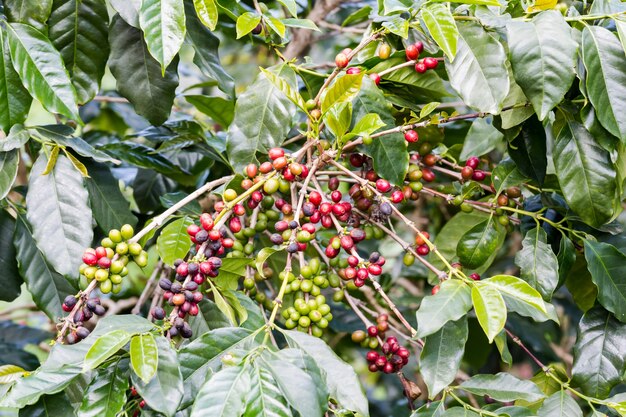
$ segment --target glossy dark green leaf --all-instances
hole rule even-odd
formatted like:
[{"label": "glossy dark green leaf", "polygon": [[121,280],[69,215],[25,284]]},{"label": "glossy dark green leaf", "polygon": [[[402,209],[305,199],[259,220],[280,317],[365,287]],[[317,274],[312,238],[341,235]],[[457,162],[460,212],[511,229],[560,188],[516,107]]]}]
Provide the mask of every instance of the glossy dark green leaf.
[{"label": "glossy dark green leaf", "polygon": [[14,22],[25,23],[45,32],[46,22],[50,16],[53,0],[40,0],[36,1],[32,0],[3,0],[4,12],[7,16],[10,22]]},{"label": "glossy dark green leaf", "polygon": [[587,71],[586,82],[586,87],[589,98],[597,112],[597,116],[605,129],[626,143],[626,113],[622,110],[626,105],[626,70],[623,64],[626,57],[626,53],[615,34],[602,27],[596,26],[584,27],[582,38],[582,58]]},{"label": "glossy dark green leaf", "polygon": [[421,11],[424,22],[434,40],[449,59],[453,60],[456,54],[457,46],[458,30],[448,4],[443,3],[431,3],[423,7]]},{"label": "glossy dark green leaf", "polygon": [[110,169],[105,165],[86,161],[86,166],[88,170],[90,177],[85,180],[86,187],[89,193],[90,204],[94,218],[101,230],[106,231],[113,229],[119,229],[122,225],[127,224],[134,226],[137,224],[137,219],[130,210],[128,202],[120,190],[119,182],[111,173]]},{"label": "glossy dark green leaf", "polygon": [[81,138],[73,135],[74,130],[64,125],[46,125],[42,126],[36,126],[29,130],[32,135],[38,137],[47,142],[53,143],[70,148],[83,157],[87,157],[99,162],[109,162],[119,164],[120,161],[111,157],[105,153],[96,149],[90,144]]},{"label": "glossy dark green leaf", "polygon": [[[186,192],[178,191],[180,192],[169,193],[159,198],[163,207],[167,208],[171,208],[177,203],[188,196]],[[191,202],[178,209],[178,213],[186,215],[190,215],[195,216],[202,212],[201,207],[197,200],[192,200]]]},{"label": "glossy dark green leaf", "polygon": [[23,145],[28,142],[30,138],[30,134],[27,128],[26,130],[23,125],[19,124],[12,126],[5,139],[0,139],[0,152],[7,152],[15,149],[19,149]]},{"label": "glossy dark green leaf", "polygon": [[626,325],[615,319],[612,314],[598,306],[585,313],[579,324],[577,341],[574,352],[574,363],[572,371],[573,379],[572,384],[581,388],[584,393],[595,398],[604,399],[608,397],[612,388],[620,382],[624,370],[625,362],[621,349],[626,343]]},{"label": "glossy dark green leaf", "polygon": [[428,388],[428,397],[431,399],[438,395],[440,391],[453,382],[459,369],[463,355],[468,335],[467,318],[464,317],[456,321],[449,321],[439,330],[425,339],[425,344],[420,357],[420,371]]},{"label": "glossy dark green leaf", "polygon": [[21,293],[20,286],[23,280],[19,273],[15,247],[13,245],[16,223],[13,217],[6,210],[0,210],[0,269],[3,273],[0,277],[0,287],[2,290],[0,293],[0,300],[5,301],[12,301]]},{"label": "glossy dark green leaf", "polygon": [[129,25],[117,15],[112,21],[109,32],[109,40],[111,51],[109,62],[110,69],[117,82],[117,90],[132,103],[137,113],[150,121],[153,125],[159,125],[166,121],[170,113],[178,83],[177,66],[177,59],[173,60],[162,75],[160,64],[149,53],[140,30]]},{"label": "glossy dark green leaf", "polygon": [[278,387],[276,381],[270,372],[255,360],[250,370],[251,385],[246,402],[246,407],[243,417],[290,417],[292,414],[282,393]]},{"label": "glossy dark green leaf", "polygon": [[[374,140],[372,145],[365,147],[364,152],[372,157],[375,170],[379,175],[395,184],[402,184],[406,175],[408,168],[409,157],[406,147],[406,142],[402,134],[398,133],[384,136],[384,138]],[[367,77],[362,80],[361,90],[354,100],[353,107],[353,124],[355,124],[368,114],[373,113],[378,114],[383,123],[389,126],[395,126],[395,121],[391,112],[391,108],[381,90]]]},{"label": "glossy dark green leaf", "polygon": [[150,53],[161,65],[162,72],[164,72],[178,53],[181,47],[185,37],[186,28],[185,21],[185,14],[183,0],[143,0],[139,12],[139,19],[140,27],[144,33],[145,40]]},{"label": "glossy dark green leaf", "polygon": [[27,406],[19,411],[19,417],[74,417],[74,413],[70,401],[65,393],[58,393],[53,395],[46,395],[41,397],[36,404]]},{"label": "glossy dark green leaf", "polygon": [[479,395],[488,395],[492,398],[499,401],[509,401],[522,400],[530,402],[541,400],[545,396],[533,382],[519,379],[507,373],[502,372],[494,375],[483,374],[474,376],[460,385],[461,388],[469,392]]},{"label": "glossy dark green leaf", "polygon": [[139,11],[141,4],[142,0],[109,0],[111,7],[130,25],[134,27],[139,28]]},{"label": "glossy dark green leaf", "polygon": [[218,88],[232,98],[235,96],[235,83],[232,77],[225,71],[220,62],[218,51],[220,40],[207,29],[196,17],[192,6],[190,2],[185,2],[187,32],[186,43],[190,44],[195,49],[193,61],[201,70],[206,75],[217,81]]},{"label": "glossy dark green leaf", "polygon": [[474,269],[483,266],[499,248],[502,244],[505,233],[502,233],[502,228],[494,221],[490,219],[477,224],[464,234],[458,244],[456,249],[456,253],[461,263],[467,268]]},{"label": "glossy dark green leaf", "polygon": [[576,260],[576,250],[571,240],[565,237],[563,237],[560,242],[559,247],[559,251],[557,255],[559,276],[559,285],[564,283],[566,279]]},{"label": "glossy dark green leaf", "polygon": [[10,191],[14,183],[17,176],[20,157],[19,154],[19,150],[15,149],[7,152],[0,152],[0,200],[4,199]]},{"label": "glossy dark green leaf", "polygon": [[[385,75],[381,83],[387,87],[394,87],[394,92],[403,93],[408,93],[408,97],[415,99],[417,97],[430,100],[439,100],[449,94],[446,89],[444,82],[435,71],[428,71],[422,74],[417,73],[413,67],[403,67]],[[392,57],[379,63],[372,68],[370,72],[380,72],[393,66],[406,62],[404,58]],[[385,106],[384,102],[379,105]]]},{"label": "glossy dark green leaf", "polygon": [[440,289],[435,295],[424,297],[421,302],[420,306],[416,313],[417,325],[417,332],[416,337],[422,338],[438,331],[443,325],[449,321],[456,321],[467,313],[472,308],[471,293],[471,288],[461,280],[453,279],[441,282]]},{"label": "glossy dark green leaf", "polygon": [[72,119],[79,120],[78,110],[75,92],[61,56],[49,40],[40,32],[29,25],[18,23],[7,24],[8,41],[13,65],[24,85],[31,95],[39,100],[48,111],[62,114]]},{"label": "glossy dark green leaf", "polygon": [[596,301],[598,293],[598,289],[594,283],[590,273],[587,267],[587,263],[584,256],[578,256],[565,280],[565,285],[572,295],[573,300],[580,310],[585,312],[591,309],[594,305]]},{"label": "glossy dark green leaf", "polygon": [[151,169],[168,176],[174,176],[188,173],[180,167],[164,156],[155,152],[155,150],[145,145],[132,142],[127,141],[112,143],[102,146],[101,149],[112,155],[133,165],[144,168]]},{"label": "glossy dark green leaf", "polygon": [[99,90],[100,81],[104,73],[105,67],[109,52],[108,39],[108,14],[104,0],[54,0],[49,22],[49,39],[60,53],[67,68],[76,93],[78,103],[83,104],[91,100]]},{"label": "glossy dark green leaf", "polygon": [[191,410],[190,417],[199,417],[208,416],[223,417],[239,415],[243,414],[246,406],[246,397],[251,388],[251,383],[249,369],[249,365],[245,365],[227,367],[211,376],[209,380],[203,385],[198,394]]},{"label": "glossy dark green leaf", "polygon": [[114,330],[99,337],[90,348],[86,354],[83,366],[83,370],[85,371],[97,368],[101,364],[116,353],[130,341],[133,334],[121,329]]},{"label": "glossy dark green leaf", "polygon": [[527,305],[532,308],[536,309],[540,313],[547,314],[546,306],[539,292],[522,279],[508,275],[497,275],[481,281],[495,288],[504,296],[506,294],[507,296]]},{"label": "glossy dark green leaf", "polygon": [[303,351],[308,355],[312,357],[322,373],[322,376],[330,394],[330,397],[335,399],[339,404],[345,408],[359,413],[365,416],[369,415],[368,408],[368,403],[362,389],[358,378],[353,368],[341,360],[327,344],[322,340],[297,331],[282,331],[286,339],[289,346],[297,348]]},{"label": "glossy dark green leaf", "polygon": [[189,235],[186,230],[188,226],[192,224],[193,220],[186,216],[169,223],[162,231],[157,240],[157,249],[160,258],[165,264],[172,265],[175,260],[184,258],[189,251],[191,246],[191,241]]},{"label": "glossy dark green leaf", "polygon": [[580,123],[573,121],[568,121],[561,129],[555,141],[553,156],[556,172],[563,195],[571,208],[588,224],[598,228],[613,216],[613,202],[617,197],[615,180],[616,174],[609,153],[601,147],[589,132]]},{"label": "glossy dark green leaf", "polygon": [[228,127],[233,120],[234,114],[234,109],[235,105],[232,101],[219,97],[213,97],[198,95],[186,95],[185,98],[189,103],[196,107],[196,109],[205,114],[225,128]]},{"label": "glossy dark green leaf", "polygon": [[505,303],[501,294],[497,288],[487,283],[478,282],[472,287],[471,296],[477,319],[490,343],[492,343],[494,339],[502,330],[506,322],[507,315],[507,311]]},{"label": "glossy dark green leaf", "polygon": [[129,371],[128,360],[124,359],[120,359],[109,366],[99,370],[85,392],[84,399],[77,414],[78,417],[115,417],[122,409],[126,401],[126,392],[129,387]]},{"label": "glossy dark green leaf", "polygon": [[29,111],[32,100],[30,95],[23,85],[12,64],[8,41],[3,31],[0,31],[0,46],[2,50],[0,57],[0,128],[7,134],[13,125],[23,123]]},{"label": "glossy dark green leaf", "polygon": [[515,78],[524,93],[530,100],[540,120],[544,120],[550,111],[561,102],[565,94],[569,89],[575,77],[574,67],[577,55],[577,42],[572,38],[571,29],[560,12],[553,10],[548,10],[536,15],[531,22],[514,21],[507,24],[507,32],[508,44],[510,49],[509,54]]},{"label": "glossy dark green leaf", "polygon": [[239,279],[245,275],[246,267],[254,264],[253,259],[247,258],[234,258],[225,258],[222,263],[219,276],[214,279],[214,281],[219,287],[224,289],[235,290],[237,287]]},{"label": "glossy dark green leaf", "polygon": [[174,416],[183,397],[184,390],[179,361],[176,352],[171,346],[169,340],[162,336],[158,336],[156,339],[158,350],[158,369],[156,375],[146,384],[132,372],[131,379],[139,394],[152,409],[161,413],[168,417]]},{"label": "glossy dark green leaf", "polygon": [[71,383],[80,373],[80,368],[75,366],[65,367],[55,370],[47,370],[41,369],[29,375],[19,379],[11,388],[8,394],[0,400],[0,407],[19,408],[34,404],[44,395],[50,395],[55,394],[61,391]]},{"label": "glossy dark green leaf", "polygon": [[480,25],[472,23],[458,24],[459,34],[456,55],[453,62],[446,60],[446,68],[451,84],[467,105],[479,111],[495,114],[500,112],[502,102],[507,95],[509,88],[508,72],[505,64],[506,58],[505,50],[498,40],[483,29]]},{"label": "glossy dark green leaf", "polygon": [[[296,109],[295,105],[272,83],[265,76],[260,75],[255,82],[240,95],[237,101],[233,123],[229,127],[227,139],[227,151],[230,162],[235,172],[241,172],[246,165],[256,161],[256,152],[267,153],[268,149],[282,144],[291,128],[291,122]],[[288,65],[281,65],[270,69],[282,78],[295,90],[297,83],[294,71]]]},{"label": "glossy dark green leaf", "polygon": [[65,297],[76,292],[75,288],[61,275],[52,268],[36,244],[31,227],[24,216],[19,215],[17,219],[14,244],[20,273],[26,283],[29,290],[37,307],[43,311],[53,320],[63,315],[62,304]]},{"label": "glossy dark green leaf", "polygon": [[540,292],[543,298],[548,301],[552,298],[552,295],[559,281],[558,261],[550,246],[546,243],[547,239],[546,233],[542,227],[537,227],[527,232],[522,243],[522,250],[518,252],[515,258],[515,262],[521,268],[521,278],[528,282],[533,288]]},{"label": "glossy dark green leaf", "polygon": [[626,322],[626,256],[610,244],[585,240],[584,244],[585,250],[585,257],[587,261],[587,267],[598,290],[598,300],[605,308],[611,312],[622,322]]},{"label": "glossy dark green leaf", "polygon": [[221,365],[221,357],[228,351],[239,349],[249,349],[257,345],[253,338],[249,337],[251,333],[248,329],[225,327],[223,328],[215,329],[200,336],[192,342],[182,347],[178,353],[184,385],[185,394],[181,406],[185,407],[193,403],[200,389],[206,381],[210,371],[217,371]]},{"label": "glossy dark green leaf", "polygon": [[545,131],[542,125],[536,117],[532,117],[523,124],[521,132],[508,146],[508,152],[510,156],[515,162],[519,170],[529,178],[533,179],[542,185],[546,175],[547,165],[547,148]]},{"label": "glossy dark green leaf", "polygon": [[148,383],[156,373],[158,365],[158,350],[155,339],[152,333],[147,333],[145,334],[137,335],[132,338],[130,342],[130,348],[129,352],[130,356],[131,367],[136,375],[143,381]]},{"label": "glossy dark green leaf", "polygon": [[47,163],[46,157],[43,153],[35,162],[31,171],[26,199],[28,221],[32,226],[33,234],[39,248],[56,271],[70,277],[77,277],[82,255],[85,249],[90,246],[93,238],[92,224],[92,214],[88,201],[89,197],[81,175],[73,166],[67,157],[60,155],[52,172],[46,175],[41,175]]},{"label": "glossy dark green leaf", "polygon": [[483,118],[477,118],[472,124],[463,143],[463,148],[459,157],[461,160],[465,160],[472,156],[481,156],[493,150],[499,144],[503,142],[504,135],[494,127],[492,123]]},{"label": "glossy dark green leaf", "polygon": [[546,399],[544,401],[542,406],[537,411],[537,417],[582,417],[583,415],[582,411],[574,399],[568,394],[566,390],[560,390]]},{"label": "glossy dark green leaf", "polygon": [[188,321],[195,336],[200,336],[209,331],[212,330],[224,327],[230,327],[230,322],[217,307],[214,302],[205,298],[205,299],[198,303],[199,313],[197,316],[189,316]]},{"label": "glossy dark green leaf", "polygon": [[517,167],[517,166],[512,160],[507,158],[501,161],[493,170],[491,178],[497,194],[501,194],[505,189],[511,186],[517,186],[523,182],[524,177]]},{"label": "glossy dark green leaf", "polygon": [[133,196],[141,212],[162,211],[162,206],[160,203],[160,197],[176,189],[178,185],[174,181],[149,169],[139,169],[132,185],[133,189]]}]

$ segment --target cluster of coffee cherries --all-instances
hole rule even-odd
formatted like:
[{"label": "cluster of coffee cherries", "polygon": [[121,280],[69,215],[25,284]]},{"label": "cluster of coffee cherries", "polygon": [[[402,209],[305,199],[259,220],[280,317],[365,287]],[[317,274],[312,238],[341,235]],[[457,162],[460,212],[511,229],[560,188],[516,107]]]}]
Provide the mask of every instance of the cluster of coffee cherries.
[{"label": "cluster of coffee cherries", "polygon": [[406,348],[399,345],[397,338],[393,336],[389,336],[381,347],[381,354],[374,350],[369,351],[366,356],[369,365],[368,368],[371,372],[375,372],[380,371],[389,374],[394,372],[398,372],[408,363],[410,355],[410,351]]},{"label": "cluster of coffee cherries", "polygon": [[419,73],[424,73],[428,70],[435,69],[438,65],[438,59],[431,57],[427,57],[421,60],[418,60],[420,54],[423,52],[424,47],[423,42],[419,41],[415,43],[407,46],[406,45],[405,51],[406,59],[409,61],[417,61],[415,65],[415,71]]},{"label": "cluster of coffee cherries", "polygon": [[[196,253],[203,249],[203,253],[199,254],[207,258],[211,257],[224,256],[227,249],[233,247],[234,243],[233,239],[228,237],[228,233],[225,227],[218,229],[214,228],[215,225],[213,216],[208,213],[202,213],[200,217],[200,226],[194,223],[187,227],[187,232],[191,240],[195,245],[195,251]],[[238,217],[233,217],[230,222],[229,228],[235,233],[241,230],[241,223]],[[216,204],[215,209],[218,213],[223,207]],[[218,267],[221,266],[221,260]],[[183,266],[180,270],[184,270]],[[219,264],[216,261],[215,265]]]},{"label": "cluster of coffee cherries", "polygon": [[79,271],[81,275],[80,288],[85,289],[91,281],[95,279],[99,284],[100,291],[104,294],[111,293],[120,293],[122,286],[122,278],[128,274],[127,265],[131,257],[136,264],[142,268],[146,266],[148,261],[148,256],[140,244],[135,242],[131,243],[127,242],[134,236],[134,231],[131,225],[126,224],[122,226],[120,230],[114,229],[109,232],[108,237],[101,240],[101,246],[95,248],[88,248],[84,253],[82,257],[83,264],[80,265]]},{"label": "cluster of coffee cherries", "polygon": [[[84,325],[84,323],[90,320],[94,315],[99,316],[103,316],[106,312],[105,308],[101,305],[99,298],[93,298],[86,300],[81,309],[77,310],[74,314],[73,319],[73,327],[66,337],[67,344],[74,344],[84,339],[91,333]],[[73,310],[78,302],[78,297],[69,294],[64,300],[62,307],[65,312],[69,312]]]},{"label": "cluster of coffee cherries", "polygon": [[338,275],[344,280],[349,281],[353,281],[355,287],[359,288],[364,286],[370,275],[374,276],[378,276],[382,274],[382,267],[386,261],[384,257],[377,252],[372,252],[366,261],[355,255],[348,255],[347,262],[348,266],[338,270]]},{"label": "cluster of coffee cherries", "polygon": [[388,320],[388,314],[381,314],[376,317],[377,324],[374,326],[370,326],[365,330],[367,331],[359,330],[354,331],[351,335],[351,340],[356,343],[360,344],[362,348],[377,349],[379,346],[379,337],[384,337],[385,333],[389,329]]}]

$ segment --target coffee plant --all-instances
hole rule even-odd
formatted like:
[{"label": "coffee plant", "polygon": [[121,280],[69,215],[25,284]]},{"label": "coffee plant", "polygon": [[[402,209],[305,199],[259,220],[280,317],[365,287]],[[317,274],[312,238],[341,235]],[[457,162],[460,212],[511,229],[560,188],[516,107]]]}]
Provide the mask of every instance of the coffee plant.
[{"label": "coffee plant", "polygon": [[626,236],[623,231],[626,170],[626,4],[616,0],[460,0],[452,3],[436,0],[277,0],[3,0],[0,9],[0,408],[0,416],[329,417],[333,416],[490,417],[626,417]]}]

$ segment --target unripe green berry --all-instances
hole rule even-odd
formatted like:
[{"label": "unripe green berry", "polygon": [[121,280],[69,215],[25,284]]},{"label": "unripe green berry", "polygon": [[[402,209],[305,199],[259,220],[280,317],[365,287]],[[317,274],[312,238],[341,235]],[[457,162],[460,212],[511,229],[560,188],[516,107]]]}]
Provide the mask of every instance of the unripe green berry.
[{"label": "unripe green berry", "polygon": [[131,256],[137,256],[141,254],[142,250],[142,246],[138,243],[132,243],[128,245],[128,250]]},{"label": "unripe green berry", "polygon": [[108,235],[109,239],[115,243],[118,243],[122,241],[123,239],[120,231],[116,229],[111,229]]},{"label": "unripe green berry", "polygon": [[126,224],[122,226],[120,230],[122,237],[124,240],[128,240],[132,238],[134,234],[134,230],[132,226],[128,224]]},{"label": "unripe green berry", "polygon": [[121,275],[117,274],[112,274],[114,275],[111,275],[109,279],[110,279],[113,284],[121,284],[123,278]]},{"label": "unripe green berry", "polygon": [[110,293],[112,289],[112,282],[109,280],[107,279],[101,282],[100,283],[100,291],[104,294]]},{"label": "unripe green berry", "polygon": [[129,248],[128,244],[124,242],[121,242],[117,244],[115,248],[115,252],[120,255],[124,255],[128,253]]},{"label": "unripe green berry", "polygon": [[109,275],[109,271],[105,269],[98,269],[95,273],[95,277],[96,281],[102,282],[108,279]]}]

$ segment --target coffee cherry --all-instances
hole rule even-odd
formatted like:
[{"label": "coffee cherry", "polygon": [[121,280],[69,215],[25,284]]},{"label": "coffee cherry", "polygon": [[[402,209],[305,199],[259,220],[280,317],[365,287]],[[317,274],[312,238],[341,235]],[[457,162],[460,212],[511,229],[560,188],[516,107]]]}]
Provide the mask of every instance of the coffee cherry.
[{"label": "coffee cherry", "polygon": [[476,181],[483,181],[486,177],[485,171],[475,170],[473,174],[472,179]]},{"label": "coffee cherry", "polygon": [[440,290],[440,286],[438,285],[436,285],[432,288],[431,293],[432,295],[436,295],[439,291]]},{"label": "coffee cherry", "polygon": [[417,142],[419,138],[417,131],[413,130],[408,130],[404,133],[404,137],[407,142],[412,143]]},{"label": "coffee cherry", "polygon": [[468,159],[465,165],[475,170],[478,166],[480,161],[477,156],[473,156],[469,158]]},{"label": "coffee cherry", "polygon": [[405,50],[406,57],[409,61],[417,59],[419,55],[419,51],[416,45],[408,45]]},{"label": "coffee cherry", "polygon": [[379,192],[384,193],[388,192],[391,189],[391,185],[387,180],[383,179],[378,179],[376,182],[376,187]]},{"label": "coffee cherry", "polygon": [[82,257],[82,261],[86,264],[92,266],[96,265],[98,261],[98,259],[95,253],[89,252],[85,252]]},{"label": "coffee cherry", "polygon": [[360,68],[356,67],[351,67],[346,70],[346,73],[349,74],[353,75],[358,74],[361,72]]},{"label": "coffee cherry", "polygon": [[469,166],[466,166],[461,169],[461,176],[464,180],[468,180],[471,179],[474,173],[474,169],[473,168]]},{"label": "coffee cherry", "polygon": [[475,281],[479,281],[481,278],[481,276],[480,275],[476,273],[472,273],[471,275],[470,273],[470,278]]},{"label": "coffee cherry", "polygon": [[438,159],[438,157],[434,154],[427,154],[429,155],[425,155],[423,159],[424,164],[428,166],[434,166],[436,163]]},{"label": "coffee cherry", "polygon": [[349,60],[346,54],[342,53],[340,53],[336,55],[335,59],[335,63],[337,67],[342,69],[343,68],[347,67]]},{"label": "coffee cherry", "polygon": [[159,306],[155,307],[154,308],[151,313],[153,317],[157,320],[162,320],[165,318],[166,314],[165,310],[161,307],[157,307]]},{"label": "coffee cherry", "polygon": [[270,159],[275,160],[281,157],[284,157],[285,153],[283,149],[279,148],[272,148],[268,151],[268,155]]},{"label": "coffee cherry", "polygon": [[518,198],[522,196],[521,191],[519,187],[509,187],[508,189],[507,187],[506,194],[507,194],[509,198]]},{"label": "coffee cherry", "polygon": [[376,337],[378,334],[378,330],[376,326],[370,326],[367,328],[367,332],[370,337]]},{"label": "coffee cherry", "polygon": [[115,243],[118,243],[122,241],[123,240],[122,235],[120,231],[116,229],[111,229],[113,230],[110,230],[108,235],[109,239]]},{"label": "coffee cherry", "polygon": [[500,194],[497,199],[497,204],[500,206],[508,206],[509,200],[509,198],[504,194]]},{"label": "coffee cherry", "polygon": [[229,202],[237,198],[237,192],[233,189],[226,189],[223,194],[223,197],[225,201]]},{"label": "coffee cherry", "polygon": [[369,76],[372,81],[377,85],[379,85],[381,80],[381,78],[379,74],[377,73],[370,73]]},{"label": "coffee cherry", "polygon": [[375,351],[371,350],[366,354],[366,360],[371,363],[374,363],[379,358],[379,354]]},{"label": "coffee cherry", "polygon": [[426,72],[427,70],[427,68],[424,62],[422,61],[416,63],[414,68],[417,73],[422,74]]},{"label": "coffee cherry", "polygon": [[423,62],[424,64],[427,69],[434,69],[436,68],[438,64],[438,60],[436,58],[428,57],[423,60]]},{"label": "coffee cherry", "polygon": [[415,45],[421,55],[422,51],[423,53],[424,47],[423,42],[419,41],[418,40],[415,44]]},{"label": "coffee cherry", "polygon": [[382,43],[379,47],[378,52],[378,57],[381,59],[388,59],[391,53],[391,49],[390,45],[386,43]]}]

